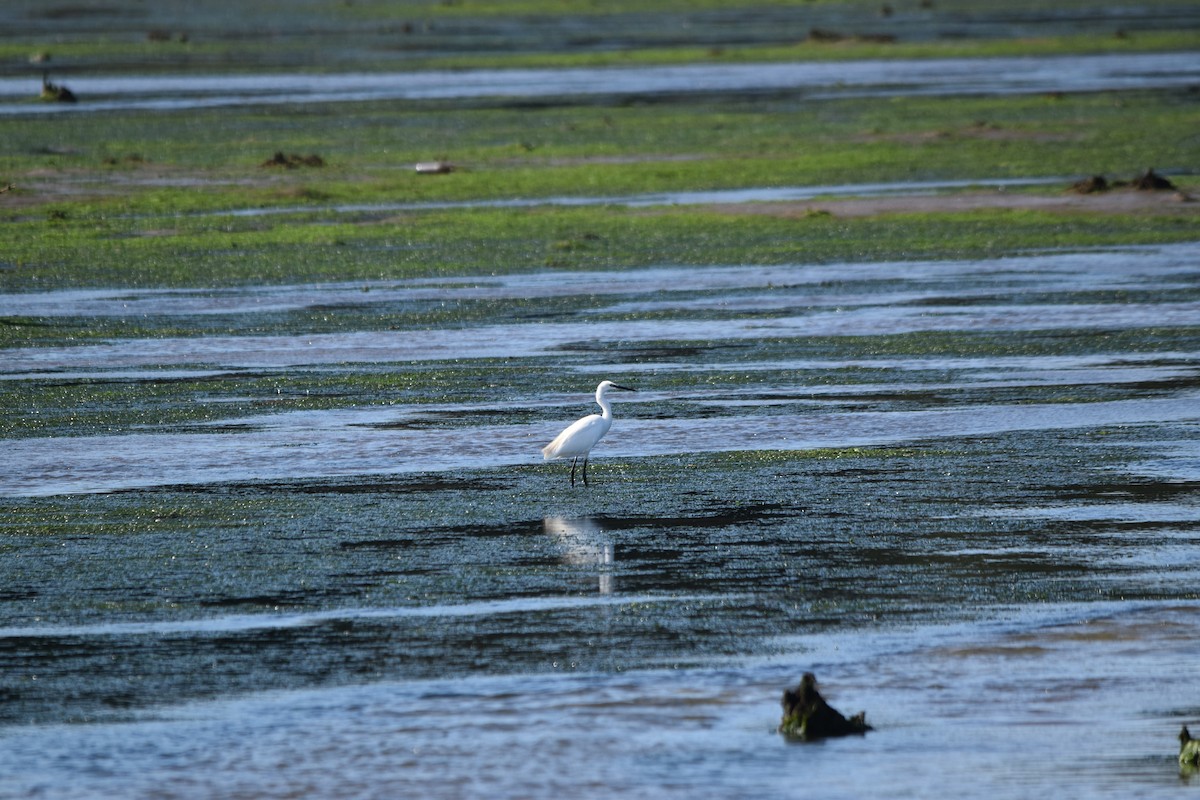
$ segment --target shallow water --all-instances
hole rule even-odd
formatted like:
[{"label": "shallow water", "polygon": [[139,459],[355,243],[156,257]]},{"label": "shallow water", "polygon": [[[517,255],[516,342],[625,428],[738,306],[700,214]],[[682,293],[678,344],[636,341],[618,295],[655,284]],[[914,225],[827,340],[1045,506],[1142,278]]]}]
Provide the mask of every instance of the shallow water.
[{"label": "shallow water", "polygon": [[[1145,675],[1189,674],[1196,658],[1194,605],[1147,608],[1135,603],[1086,607],[1054,606],[1009,614],[984,627],[947,626],[796,641],[793,654],[750,664],[700,669],[390,682],[316,690],[288,691],[206,703],[168,706],[131,723],[38,727],[6,740],[0,759],[12,796],[372,796],[470,797],[489,796],[678,797],[783,796],[859,797],[885,792],[892,797],[964,796],[1024,798],[1032,791],[1053,791],[1072,797],[1191,796],[1197,787],[1177,774],[1172,751],[1177,728],[1163,720],[1181,709]],[[867,736],[816,744],[788,744],[774,734],[779,688],[794,679],[795,660],[837,677],[823,685],[831,702],[848,710],[866,707],[878,731]]]},{"label": "shallow water", "polygon": [[[1191,287],[1199,248],[1194,242],[1148,248],[1120,248],[1083,254],[1067,252],[995,259],[985,271],[974,261],[904,261],[863,264],[809,264],[736,267],[641,268],[635,271],[541,271],[504,275],[320,284],[247,286],[225,289],[94,289],[0,294],[0,305],[12,316],[119,316],[266,313],[315,307],[331,308],[425,300],[451,301],[502,298],[546,298],[575,295],[650,295],[680,288],[680,275],[687,274],[687,289],[698,291],[756,289],[779,293],[782,299],[797,303],[795,291],[808,291],[805,302],[829,304],[854,303],[854,297],[830,296],[822,284],[835,284],[838,289],[860,286],[883,303],[898,304],[934,298],[943,286],[953,290],[953,302],[1011,288],[1024,291],[1103,290],[1134,288],[1150,281],[1155,288]],[[694,305],[731,302],[729,294],[710,298],[688,298],[685,302]],[[649,310],[661,307],[662,296],[642,298],[638,308]],[[761,305],[770,295],[751,295]]]},{"label": "shallow water", "polygon": [[[357,204],[344,204],[316,209],[324,213],[344,214],[479,208],[526,208],[544,206],[590,206],[603,205],[637,207],[762,202],[793,202],[833,196],[874,197],[898,194],[931,194],[941,191],[970,188],[1004,190],[1008,188],[1066,184],[1070,179],[1063,177],[827,185],[796,187],[753,187],[737,189],[656,193],[624,196],[566,196],[531,198],[508,198],[491,200]],[[251,217],[298,213],[312,213],[315,209],[312,205],[303,207],[238,208],[207,212],[216,215]]]},{"label": "shallow water", "polygon": [[[964,261],[585,272],[201,291],[78,291],[4,296],[14,315],[133,319],[165,329],[214,318],[244,333],[150,336],[0,352],[0,389],[34,398],[0,458],[0,753],[1,797],[349,796],[764,796],[1026,797],[1037,791],[1087,798],[1196,794],[1175,763],[1178,726],[1200,715],[1190,676],[1200,652],[1200,435],[1199,245],[1187,244]],[[848,713],[864,709],[876,730],[865,737],[803,746],[778,738],[779,694],[806,670],[815,670],[832,704]],[[568,420],[591,410],[590,388],[604,376],[638,387],[615,401],[616,422],[590,466],[591,486],[568,486],[566,464],[542,464],[537,449]],[[437,300],[473,311],[456,324],[379,330],[370,320]],[[344,322],[335,332],[308,332],[285,315],[319,307]],[[571,300],[548,317],[528,313],[535,300]],[[326,406],[279,406],[312,390]],[[73,418],[91,415],[102,424],[75,431]],[[256,379],[288,388],[264,398]],[[249,333],[268,319],[279,334]],[[357,393],[353,379],[383,377]]]},{"label": "shallow water", "polygon": [[1157,54],[1112,54],[1033,58],[936,59],[744,64],[708,64],[615,68],[469,70],[375,73],[285,75],[72,76],[69,86],[82,102],[34,105],[23,101],[32,95],[37,79],[0,78],[0,114],[84,113],[119,110],[172,110],[221,106],[366,101],[616,95],[655,95],[697,92],[801,92],[810,99],[856,96],[995,94],[1129,90],[1191,86],[1200,80],[1200,56],[1192,52]]},{"label": "shallow water", "polygon": [[[1195,279],[1196,244],[1031,256],[984,262],[925,262],[756,268],[651,269],[628,273],[552,273],[459,279],[187,291],[73,291],[4,296],[3,302],[17,314],[154,316],[245,315],[348,304],[367,309],[436,298],[443,302],[587,295],[599,303],[567,322],[541,320],[434,329],[287,335],[129,339],[100,344],[12,349],[0,353],[4,381],[172,380],[327,365],[436,361],[468,353],[483,360],[552,357],[581,348],[603,352],[606,341],[627,347],[668,341],[676,348],[777,338],[889,336],[955,330],[1015,335],[1027,331],[1095,332],[1193,325],[1200,317],[1200,301],[1176,301]],[[1199,350],[1008,357],[833,360],[789,357],[767,361],[655,358],[643,363],[590,365],[588,371],[652,376],[659,371],[753,371],[778,375],[788,381],[740,388],[646,391],[621,401],[627,443],[604,443],[610,454],[636,456],[739,450],[749,441],[762,450],[879,445],[928,438],[974,436],[1003,432],[1186,421],[1196,413]],[[8,467],[0,467],[0,492],[13,495],[91,492],[146,486],[506,466],[536,462],[538,441],[551,439],[559,422],[485,424],[529,409],[530,397],[493,405],[399,405],[226,418],[187,432],[134,429],[121,434],[10,441]],[[888,379],[845,386],[814,385],[803,376],[853,368],[883,371]],[[876,397],[954,395],[982,392],[981,399],[881,409]],[[446,447],[449,430],[463,428],[488,445],[484,452]],[[1034,388],[1076,392],[1087,402],[1036,404]],[[1080,302],[1102,292],[1142,292],[1147,302]],[[683,409],[669,418],[637,419],[639,407],[660,408],[667,402]],[[1175,393],[1132,396],[1118,387],[1175,386]],[[999,391],[1013,398],[1007,403],[988,402]],[[1106,385],[1121,393],[1107,397],[1095,390]],[[831,408],[821,415],[803,416],[825,403]],[[849,411],[831,405],[851,400]]]},{"label": "shallow water", "polygon": [[[598,306],[586,318],[562,322],[544,320],[451,328],[269,336],[132,339],[107,344],[9,349],[0,354],[0,374],[93,367],[118,368],[147,364],[214,363],[243,369],[332,363],[440,359],[467,352],[476,358],[527,357],[555,353],[582,339],[603,342],[697,341],[807,336],[881,335],[936,330],[1012,331],[1065,329],[1136,328],[1190,324],[1200,317],[1200,301],[1163,296],[1148,302],[1086,302],[1087,293],[1148,291],[1166,294],[1194,286],[1198,246],[1187,244],[1008,258],[986,262],[908,262],[740,268],[647,269],[632,273],[556,272],[454,279],[215,290],[75,291],[0,295],[0,300],[12,315],[167,316],[191,314],[250,314],[309,308],[368,307],[435,299],[441,302],[488,299],[620,295],[628,297]],[[727,312],[722,318],[686,319],[687,312]],[[670,311],[685,318],[645,318],[648,312]],[[1048,295],[1066,294],[1068,302],[1050,302]],[[621,314],[620,322],[598,318]]]}]

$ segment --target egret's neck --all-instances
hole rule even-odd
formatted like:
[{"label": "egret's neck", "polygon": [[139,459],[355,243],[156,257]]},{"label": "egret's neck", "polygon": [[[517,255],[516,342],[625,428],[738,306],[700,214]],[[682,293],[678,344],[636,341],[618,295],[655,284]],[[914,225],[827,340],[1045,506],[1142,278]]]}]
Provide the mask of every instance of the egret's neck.
[{"label": "egret's neck", "polygon": [[597,391],[596,396],[596,401],[601,408],[603,418],[607,419],[611,419],[611,406],[603,391]]}]

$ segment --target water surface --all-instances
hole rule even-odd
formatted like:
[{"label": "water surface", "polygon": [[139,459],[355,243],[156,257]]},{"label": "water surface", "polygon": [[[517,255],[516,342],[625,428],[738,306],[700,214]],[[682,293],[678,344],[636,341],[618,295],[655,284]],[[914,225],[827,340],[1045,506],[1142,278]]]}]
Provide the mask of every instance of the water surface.
[{"label": "water surface", "polygon": [[[380,73],[232,75],[72,76],[69,86],[82,102],[36,105],[20,102],[0,103],[0,114],[85,113],[120,110],[173,110],[241,105],[486,98],[586,97],[599,95],[646,96],[681,93],[799,92],[810,99],[862,96],[985,94],[1134,90],[1191,86],[1200,80],[1200,55],[1185,53],[1113,54],[1031,58],[918,59],[742,64],[704,64],[615,68],[467,70]],[[31,97],[31,79],[0,78],[0,99]]]}]

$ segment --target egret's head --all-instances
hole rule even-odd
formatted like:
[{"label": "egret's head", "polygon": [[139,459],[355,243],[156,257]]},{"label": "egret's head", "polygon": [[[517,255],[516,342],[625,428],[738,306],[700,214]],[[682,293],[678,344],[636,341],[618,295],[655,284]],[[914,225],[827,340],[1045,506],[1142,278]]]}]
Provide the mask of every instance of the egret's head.
[{"label": "egret's head", "polygon": [[626,391],[636,391],[635,389],[619,385],[609,380],[605,380],[600,383],[597,388],[597,396],[602,395],[610,389],[614,389]]}]

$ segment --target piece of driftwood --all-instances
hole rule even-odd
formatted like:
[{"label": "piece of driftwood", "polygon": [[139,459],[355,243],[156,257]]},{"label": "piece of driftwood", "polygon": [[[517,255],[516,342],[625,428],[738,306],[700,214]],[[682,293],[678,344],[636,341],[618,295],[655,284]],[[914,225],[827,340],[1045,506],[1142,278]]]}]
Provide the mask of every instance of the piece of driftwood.
[{"label": "piece of driftwood", "polygon": [[420,174],[448,174],[456,170],[455,165],[449,162],[441,161],[431,161],[429,162],[419,162],[414,165],[415,171]]}]

